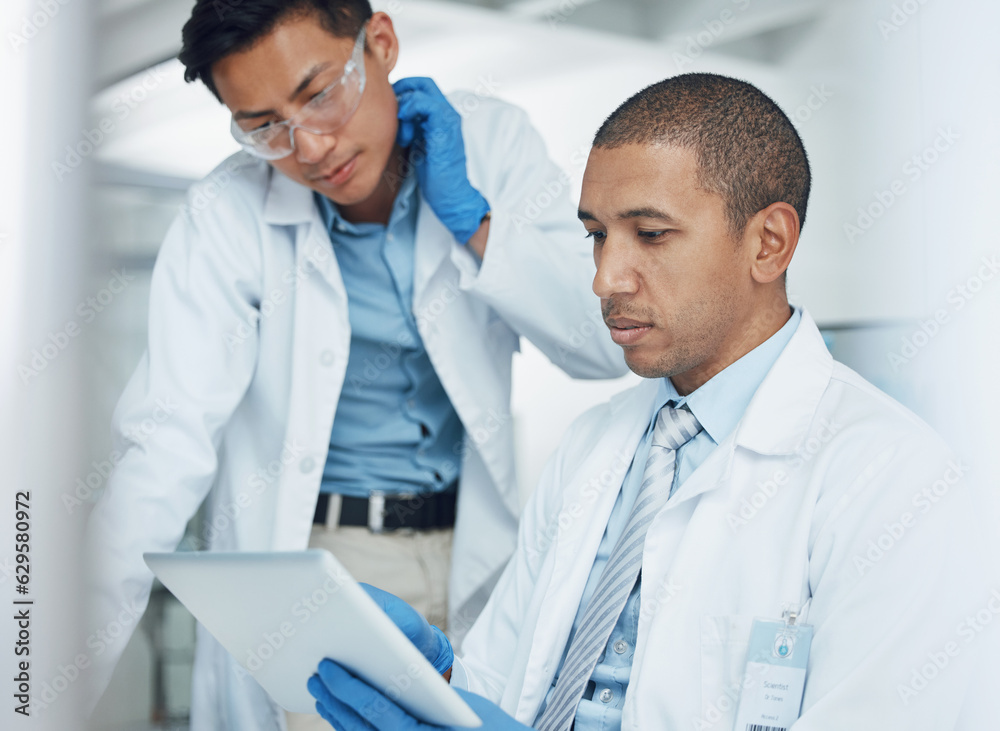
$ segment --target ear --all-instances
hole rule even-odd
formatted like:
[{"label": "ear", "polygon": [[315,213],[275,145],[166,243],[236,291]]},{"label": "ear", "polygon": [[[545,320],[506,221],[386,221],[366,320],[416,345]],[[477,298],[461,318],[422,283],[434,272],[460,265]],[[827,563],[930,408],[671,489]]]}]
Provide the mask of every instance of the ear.
[{"label": "ear", "polygon": [[383,68],[386,75],[393,70],[398,57],[399,49],[398,39],[395,33],[392,21],[386,13],[380,11],[375,13],[369,20],[366,32],[366,51]]},{"label": "ear", "polygon": [[788,268],[797,245],[800,229],[799,218],[793,206],[783,202],[776,202],[756,214],[747,225],[746,235],[750,240],[745,242],[754,256],[751,266],[751,274],[757,283],[767,284],[780,278]]}]

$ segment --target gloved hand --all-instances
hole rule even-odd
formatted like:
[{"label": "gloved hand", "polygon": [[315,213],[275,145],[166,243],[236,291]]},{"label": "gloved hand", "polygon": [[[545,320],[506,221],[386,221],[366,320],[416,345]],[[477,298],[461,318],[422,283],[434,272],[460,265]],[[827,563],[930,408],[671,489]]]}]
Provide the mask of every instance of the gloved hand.
[{"label": "gloved hand", "polygon": [[[338,731],[369,731],[373,728],[383,731],[421,731],[444,728],[450,731],[458,731],[458,727],[440,727],[419,722],[386,696],[332,660],[327,659],[320,662],[318,674],[311,677],[308,683],[309,692],[317,699],[317,712]],[[485,731],[531,731],[528,727],[515,720],[486,698],[458,689],[459,693],[483,722],[481,728]]]},{"label": "gloved hand", "polygon": [[465,150],[461,127],[461,117],[430,78],[412,77],[397,81],[394,85],[399,104],[398,116],[400,120],[397,141],[402,148],[411,148],[410,158],[415,166],[422,194],[434,212],[460,243],[466,244],[479,228],[483,218],[491,210],[488,202],[470,183],[467,176]]},{"label": "gloved hand", "polygon": [[394,595],[367,584],[359,584],[410,640],[439,673],[443,674],[452,666],[454,659],[453,649],[448,639],[440,629],[429,624],[415,609]]}]

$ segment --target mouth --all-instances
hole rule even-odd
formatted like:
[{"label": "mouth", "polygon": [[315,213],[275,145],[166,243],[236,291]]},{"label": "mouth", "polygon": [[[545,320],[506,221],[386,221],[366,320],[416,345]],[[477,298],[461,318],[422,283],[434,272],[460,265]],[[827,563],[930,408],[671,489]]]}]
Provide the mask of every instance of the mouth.
[{"label": "mouth", "polygon": [[359,156],[359,152],[340,165],[319,176],[312,178],[314,182],[331,186],[339,186],[346,182],[354,171]]},{"label": "mouth", "polygon": [[606,323],[609,328],[612,339],[616,344],[623,346],[635,344],[654,328],[651,324],[633,320],[626,318],[606,318]]}]

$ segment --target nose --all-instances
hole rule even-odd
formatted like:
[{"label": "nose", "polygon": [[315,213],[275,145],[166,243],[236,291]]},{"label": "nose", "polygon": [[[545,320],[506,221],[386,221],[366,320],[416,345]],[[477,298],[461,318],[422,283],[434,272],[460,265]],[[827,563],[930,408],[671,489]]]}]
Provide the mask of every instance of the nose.
[{"label": "nose", "polygon": [[638,291],[638,280],[636,263],[630,246],[609,234],[602,246],[595,246],[594,257],[597,270],[593,284],[593,291],[602,299],[607,299],[615,295],[634,294]]},{"label": "nose", "polygon": [[313,165],[319,163],[336,144],[337,140],[332,134],[316,134],[301,128],[295,128],[293,132],[294,138],[295,156],[297,161],[302,164]]}]

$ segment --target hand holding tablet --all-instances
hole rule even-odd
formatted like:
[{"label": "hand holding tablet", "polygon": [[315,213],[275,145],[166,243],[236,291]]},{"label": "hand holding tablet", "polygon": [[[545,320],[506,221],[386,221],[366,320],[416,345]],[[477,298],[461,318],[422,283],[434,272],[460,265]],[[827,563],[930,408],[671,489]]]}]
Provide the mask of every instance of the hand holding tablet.
[{"label": "hand holding tablet", "polygon": [[[422,728],[424,724],[461,728],[480,727],[481,721],[466,702],[439,674],[452,663],[452,649],[441,631],[430,627],[413,609],[395,597],[372,588],[377,604],[328,551],[320,550],[297,552],[180,552],[143,555],[148,565],[164,584],[284,709],[300,713],[317,713],[316,704],[306,685],[324,659],[350,670],[353,678],[381,697],[416,724],[406,728]],[[387,606],[419,644],[419,649],[382,609]],[[433,656],[435,666],[424,656]]]},{"label": "hand holding tablet", "polygon": [[[420,722],[380,692],[332,660],[325,660],[320,663],[317,674],[310,678],[308,686],[310,693],[317,698],[317,708],[321,716],[339,731],[370,731],[373,727],[379,731],[428,731],[442,728]],[[522,724],[503,712],[498,706],[487,699],[463,690],[457,691],[483,722],[482,728],[491,731],[530,731],[529,727]],[[450,730],[458,727],[446,726]]]}]

